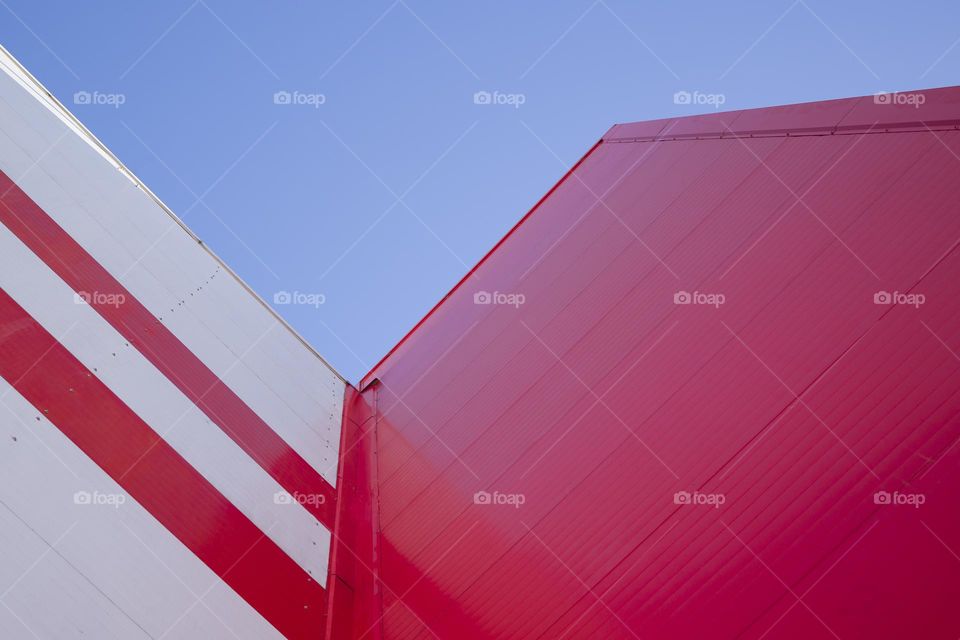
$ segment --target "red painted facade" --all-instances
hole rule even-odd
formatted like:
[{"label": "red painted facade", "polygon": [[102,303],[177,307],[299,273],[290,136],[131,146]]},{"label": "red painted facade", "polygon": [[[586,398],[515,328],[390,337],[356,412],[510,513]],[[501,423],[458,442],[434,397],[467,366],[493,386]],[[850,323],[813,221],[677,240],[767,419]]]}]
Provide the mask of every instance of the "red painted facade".
[{"label": "red painted facade", "polygon": [[960,596],[960,353],[960,90],[952,87],[884,99],[870,97],[614,126],[588,154],[368,376],[347,404],[342,481],[340,511],[331,570],[332,638],[956,638],[960,631],[955,605]]}]

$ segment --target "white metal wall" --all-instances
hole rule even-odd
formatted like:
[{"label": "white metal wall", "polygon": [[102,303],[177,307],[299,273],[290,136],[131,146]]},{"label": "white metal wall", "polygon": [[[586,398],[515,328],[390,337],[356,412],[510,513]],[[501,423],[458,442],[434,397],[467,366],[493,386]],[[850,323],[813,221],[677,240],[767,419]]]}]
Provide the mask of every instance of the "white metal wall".
[{"label": "white metal wall", "polygon": [[[156,317],[328,483],[335,486],[345,382],[146,190],[5,53],[0,53],[0,169]],[[73,504],[75,491],[122,494],[124,490],[6,382],[0,379],[0,598],[0,638],[161,638],[278,637],[278,632],[134,500],[118,506]],[[75,302],[73,290],[6,227],[0,225],[0,287],[89,369],[305,571],[324,584],[331,533],[300,505],[278,504],[273,497],[284,489],[93,308]]]}]

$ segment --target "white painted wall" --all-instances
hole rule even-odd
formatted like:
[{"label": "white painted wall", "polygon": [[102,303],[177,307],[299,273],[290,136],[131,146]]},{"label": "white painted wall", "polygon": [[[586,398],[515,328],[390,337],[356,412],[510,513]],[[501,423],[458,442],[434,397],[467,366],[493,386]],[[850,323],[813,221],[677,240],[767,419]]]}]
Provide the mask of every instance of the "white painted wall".
[{"label": "white painted wall", "polygon": [[[0,168],[159,319],[314,469],[335,487],[345,381],[208,250],[80,124],[5,52],[0,48]],[[119,509],[74,505],[71,497],[77,490],[123,491],[55,427],[47,422],[12,388],[0,378],[0,638],[101,638],[177,637],[182,638],[276,638],[278,633],[137,503],[130,499]],[[71,289],[7,229],[0,224],[0,286],[54,336],[63,336],[62,343],[159,434],[298,564],[323,584],[331,535],[301,506],[276,504],[271,497],[281,488],[172,384],[90,307],[75,304]]]}]

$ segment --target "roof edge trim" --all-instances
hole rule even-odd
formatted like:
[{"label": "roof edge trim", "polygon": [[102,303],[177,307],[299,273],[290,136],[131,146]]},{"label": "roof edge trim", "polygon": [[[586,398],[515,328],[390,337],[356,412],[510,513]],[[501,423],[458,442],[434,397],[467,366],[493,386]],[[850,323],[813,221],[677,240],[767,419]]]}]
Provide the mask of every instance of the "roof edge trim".
[{"label": "roof edge trim", "polygon": [[[603,137],[604,141],[613,142],[706,139],[744,137],[809,135],[828,135],[841,133],[885,132],[960,128],[960,87],[944,87],[892,92],[881,92],[870,95],[729,111],[716,111],[692,115],[616,124]],[[692,95],[688,95],[682,104],[691,104]]]},{"label": "roof edge trim", "polygon": [[496,244],[488,250],[472,268],[401,338],[361,379],[357,387],[360,392],[364,392],[377,377],[378,370],[394,353],[398,351],[419,328],[440,308],[447,299],[469,279],[500,246],[504,244],[507,240],[588,158],[605,141],[601,138],[595,142],[585,154],[565,172],[561,178],[518,220]]},{"label": "roof edge trim", "polygon": [[766,129],[745,130],[741,131],[733,130],[668,135],[605,137],[603,141],[609,143],[651,142],[685,140],[729,139],[764,137],[784,137],[873,134],[886,133],[940,131],[960,130],[960,118],[926,122],[922,121],[868,125],[858,125],[823,127]]},{"label": "roof edge trim", "polygon": [[41,83],[0,43],[0,71],[5,72],[34,95],[34,97],[129,179],[132,183],[152,200],[171,218],[205,251],[261,305],[288,331],[346,385],[351,383],[333,367],[325,358],[234,271],[201,239],[103,143]]}]

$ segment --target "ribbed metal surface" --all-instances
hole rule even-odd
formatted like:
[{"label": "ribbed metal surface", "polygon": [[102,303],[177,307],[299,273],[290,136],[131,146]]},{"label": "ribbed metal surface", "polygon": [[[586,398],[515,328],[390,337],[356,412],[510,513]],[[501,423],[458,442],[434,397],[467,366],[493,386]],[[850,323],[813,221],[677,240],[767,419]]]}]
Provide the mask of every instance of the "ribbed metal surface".
[{"label": "ribbed metal surface", "polygon": [[[960,90],[926,92],[926,104],[910,112],[866,98],[617,127],[495,251],[366,379],[380,379],[377,422],[384,637],[392,640],[435,637],[482,638],[955,638],[960,632],[954,605],[960,595],[960,519],[957,515],[960,420],[960,250],[960,131]],[[520,494],[521,506],[474,503],[477,491]],[[523,295],[521,305],[474,303],[479,292]],[[923,295],[920,305],[884,303],[882,292]],[[723,504],[677,504],[678,491]],[[694,304],[675,304],[677,292],[700,293]],[[882,504],[887,494],[924,504]]]},{"label": "ribbed metal surface", "polygon": [[0,593],[0,638],[319,638],[324,634],[345,382],[204,246],[54,98],[0,48]]}]

